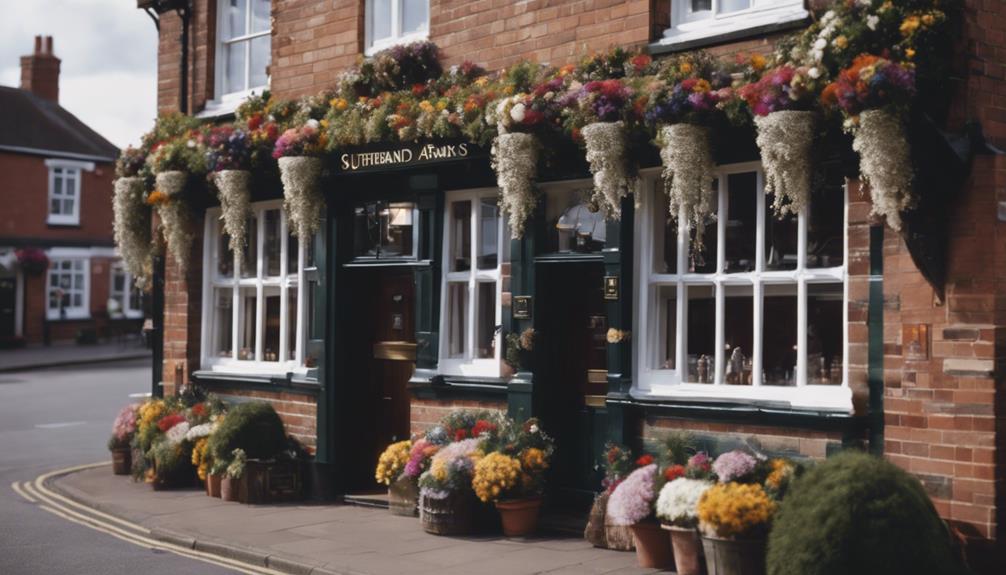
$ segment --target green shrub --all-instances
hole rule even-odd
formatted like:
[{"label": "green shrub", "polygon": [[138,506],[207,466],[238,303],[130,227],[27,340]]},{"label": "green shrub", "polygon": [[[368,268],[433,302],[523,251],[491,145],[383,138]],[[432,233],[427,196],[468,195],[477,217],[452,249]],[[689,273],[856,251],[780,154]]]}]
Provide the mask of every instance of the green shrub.
[{"label": "green shrub", "polygon": [[769,575],[874,575],[962,574],[967,572],[956,558],[948,531],[918,480],[886,460],[861,453],[847,452],[834,457],[814,467],[793,483],[789,493],[782,503],[770,535],[767,565]]},{"label": "green shrub", "polygon": [[230,409],[220,424],[210,437],[208,445],[209,451],[215,461],[227,462],[231,460],[234,449],[242,449],[250,459],[271,459],[286,448],[286,437],[283,424],[271,404],[263,402],[249,402],[236,405]]}]

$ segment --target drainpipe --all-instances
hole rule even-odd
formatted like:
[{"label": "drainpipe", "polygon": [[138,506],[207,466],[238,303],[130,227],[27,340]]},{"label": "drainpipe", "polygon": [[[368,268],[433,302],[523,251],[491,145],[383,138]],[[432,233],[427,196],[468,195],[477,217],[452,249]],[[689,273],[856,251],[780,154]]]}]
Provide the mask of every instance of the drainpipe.
[{"label": "drainpipe", "polygon": [[186,0],[176,11],[182,22],[182,27],[180,39],[181,47],[180,74],[181,83],[179,109],[182,114],[188,114],[188,86],[189,82],[188,78],[189,64],[189,41],[192,7],[192,0]]}]

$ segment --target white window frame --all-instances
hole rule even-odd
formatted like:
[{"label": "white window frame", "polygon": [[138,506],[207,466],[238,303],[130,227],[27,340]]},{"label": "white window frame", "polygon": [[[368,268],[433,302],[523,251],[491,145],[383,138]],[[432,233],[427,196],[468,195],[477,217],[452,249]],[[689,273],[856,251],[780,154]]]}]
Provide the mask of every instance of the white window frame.
[{"label": "white window frame", "polygon": [[[224,40],[223,33],[228,0],[217,0],[216,25],[216,38],[214,75],[215,99],[207,103],[206,108],[198,117],[212,117],[233,112],[246,99],[253,94],[262,92],[268,89],[269,79],[267,74],[266,84],[259,86],[248,86],[251,76],[251,40],[272,35],[271,24],[269,29],[249,33]],[[224,93],[224,81],[226,74],[225,44],[241,42],[246,43],[245,58],[245,89]],[[249,3],[246,12],[246,29],[251,30],[252,8],[250,4],[253,0],[245,0]],[[270,38],[270,65],[272,52],[272,43]]]},{"label": "white window frame", "polygon": [[671,45],[699,40],[766,26],[781,25],[806,19],[810,15],[804,5],[804,0],[753,0],[750,8],[722,14],[718,13],[721,0],[712,0],[712,10],[691,12],[691,0],[671,0],[671,27],[667,29],[659,43],[665,45]]},{"label": "white window frame", "polygon": [[[133,308],[131,305],[131,293],[135,288],[135,279],[120,260],[111,263],[110,268],[109,281],[110,279],[109,298],[120,301],[120,311],[125,318],[134,319],[143,317],[144,313],[142,307],[142,294],[139,308]],[[115,279],[117,275],[122,275],[124,282],[122,291],[115,288]]]},{"label": "white window frame", "polygon": [[[66,319],[71,320],[90,319],[90,259],[85,257],[61,256],[50,258],[50,266],[46,273],[45,294],[46,316],[48,320],[55,320]],[[65,313],[61,315],[59,307],[51,308],[51,279],[54,271],[60,272],[63,270],[58,270],[58,265],[63,262],[82,263],[83,285],[80,306],[70,306],[63,308]],[[72,269],[68,273],[78,273]]]},{"label": "white window frame", "polygon": [[[506,223],[501,213],[497,221],[497,266],[492,269],[478,269],[478,252],[481,233],[479,207],[482,199],[488,198],[497,199],[499,192],[497,188],[446,192],[445,196],[444,219],[443,264],[441,288],[440,321],[439,370],[442,374],[481,377],[501,377],[501,360],[502,334],[497,330],[494,335],[494,358],[476,358],[474,354],[478,329],[476,324],[478,305],[478,283],[495,282],[495,319],[494,328],[502,324],[502,268],[506,250],[502,241],[509,241]],[[451,242],[451,204],[460,201],[471,201],[471,265],[468,271],[450,271],[452,247]],[[465,352],[462,358],[449,358],[449,283],[467,282],[468,307],[465,322]]]},{"label": "white window frame", "polygon": [[[204,257],[202,341],[201,348],[202,368],[224,373],[280,375],[291,373],[306,375],[308,370],[304,365],[309,306],[305,297],[306,282],[304,278],[307,246],[304,239],[293,236],[299,245],[296,274],[290,274],[288,268],[288,248],[289,226],[281,201],[269,201],[251,204],[257,228],[256,269],[252,277],[242,278],[238,258],[234,255],[232,278],[216,278],[216,255],[222,223],[220,208],[207,209],[204,228]],[[265,292],[267,288],[278,288],[280,292],[280,324],[278,357],[289,357],[289,293],[295,291],[297,300],[297,316],[295,340],[296,351],[293,359],[274,361],[264,361],[265,308]],[[216,354],[214,332],[214,288],[232,288],[231,357],[221,357]],[[256,334],[253,360],[238,360],[242,317],[240,310],[241,288],[256,289]],[[280,210],[280,276],[266,278],[263,258],[265,223],[264,212],[273,209]]]},{"label": "white window frame", "polygon": [[[642,398],[750,403],[762,401],[824,411],[852,412],[852,399],[848,374],[849,345],[848,328],[848,191],[845,187],[843,222],[843,265],[827,268],[806,267],[808,211],[798,216],[797,268],[790,271],[770,271],[765,269],[764,222],[766,210],[770,210],[764,192],[764,176],[759,162],[750,162],[717,167],[718,201],[716,273],[679,273],[688,269],[689,229],[683,212],[678,219],[676,274],[659,274],[654,271],[657,236],[655,210],[662,204],[657,202],[659,171],[645,171],[639,192],[644,195],[643,208],[637,211],[635,225],[637,255],[634,262],[637,292],[634,304],[634,379],[632,396]],[[842,381],[840,385],[810,384],[807,379],[807,285],[814,283],[843,284],[843,348]],[[797,361],[795,386],[762,385],[763,288],[767,285],[793,282],[797,284]],[[755,270],[743,273],[724,273],[728,193],[728,174],[757,172],[757,181]],[[728,285],[751,285],[753,290],[753,316],[752,385],[729,385],[724,382],[725,353],[724,302]],[[713,383],[695,383],[684,380],[683,374],[687,373],[687,285],[715,285],[716,326],[715,333],[715,366],[709,366],[714,378]],[[662,286],[676,286],[676,330],[675,369],[655,369],[660,337],[658,304],[658,289]]]},{"label": "white window frame", "polygon": [[[48,189],[46,209],[47,215],[47,223],[51,225],[79,225],[80,219],[82,196],[82,177],[84,171],[93,171],[95,167],[94,163],[59,159],[46,159],[45,164],[48,169]],[[62,178],[63,185],[62,187],[63,193],[59,200],[61,201],[69,199],[73,201],[73,212],[68,214],[52,214],[52,202],[55,198],[55,186],[57,178]],[[66,184],[68,173],[74,173],[74,185],[72,190],[68,190]]]},{"label": "white window frame", "polygon": [[387,38],[374,41],[373,36],[373,19],[374,15],[373,0],[366,0],[365,9],[365,55],[370,56],[380,51],[399,44],[405,44],[428,39],[430,23],[430,6],[427,0],[427,20],[425,30],[403,35],[401,31],[402,23],[402,14],[401,5],[404,0],[391,0],[391,35]]}]

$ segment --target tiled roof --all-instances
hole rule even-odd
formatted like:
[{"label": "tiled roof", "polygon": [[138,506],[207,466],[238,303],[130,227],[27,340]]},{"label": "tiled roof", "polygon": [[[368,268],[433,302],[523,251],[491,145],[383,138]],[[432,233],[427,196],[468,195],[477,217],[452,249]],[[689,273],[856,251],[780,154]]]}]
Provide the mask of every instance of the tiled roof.
[{"label": "tiled roof", "polygon": [[94,160],[115,160],[119,151],[117,147],[82,122],[75,116],[57,104],[41,98],[26,90],[0,85],[0,150],[57,155],[64,154],[70,157]]}]

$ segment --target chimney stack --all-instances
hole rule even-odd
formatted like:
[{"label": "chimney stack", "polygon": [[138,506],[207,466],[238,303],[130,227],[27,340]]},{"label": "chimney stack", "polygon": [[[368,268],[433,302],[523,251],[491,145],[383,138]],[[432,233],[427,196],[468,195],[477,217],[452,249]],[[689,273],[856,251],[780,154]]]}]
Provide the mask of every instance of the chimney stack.
[{"label": "chimney stack", "polygon": [[35,36],[34,50],[33,54],[21,57],[21,89],[27,90],[40,97],[54,103],[58,103],[59,87],[60,60],[53,54],[53,40],[51,36],[45,36],[44,45],[42,36]]}]

